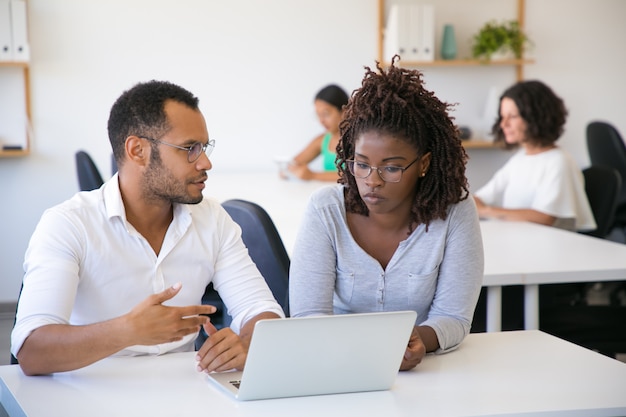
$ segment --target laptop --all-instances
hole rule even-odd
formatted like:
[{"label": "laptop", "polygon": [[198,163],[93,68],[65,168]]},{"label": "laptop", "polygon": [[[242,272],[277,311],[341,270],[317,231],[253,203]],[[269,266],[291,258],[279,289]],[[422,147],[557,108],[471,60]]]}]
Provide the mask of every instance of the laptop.
[{"label": "laptop", "polygon": [[368,313],[262,320],[256,323],[250,346],[244,371],[233,371],[208,374],[210,380],[239,400],[251,400],[384,390],[390,389],[394,382],[417,317],[415,311],[398,311],[394,312]]}]

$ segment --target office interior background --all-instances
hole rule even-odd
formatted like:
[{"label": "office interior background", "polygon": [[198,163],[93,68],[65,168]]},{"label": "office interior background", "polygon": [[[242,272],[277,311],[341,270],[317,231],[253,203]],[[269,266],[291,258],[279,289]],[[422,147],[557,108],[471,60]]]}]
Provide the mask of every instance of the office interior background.
[{"label": "office interior background", "polygon": [[[276,171],[274,157],[294,155],[321,130],[313,109],[313,97],[320,87],[335,82],[350,92],[359,86],[366,66],[374,66],[377,55],[377,0],[180,0],[175,2],[160,0],[28,0],[32,118],[31,154],[25,157],[0,159],[0,305],[15,305],[23,273],[22,262],[29,238],[44,210],[72,196],[78,189],[73,154],[81,148],[90,152],[105,179],[111,176],[110,151],[106,129],[110,106],[123,91],[138,82],[152,79],[169,80],[189,89],[200,98],[200,107],[206,118],[210,136],[218,141],[212,159],[215,172]],[[608,120],[626,135],[626,50],[621,43],[626,37],[626,2],[622,0],[526,0],[525,28],[533,43],[529,56],[536,61],[524,68],[524,78],[546,81],[565,101],[570,113],[561,145],[570,151],[582,169],[589,164],[585,140],[585,125],[592,120]],[[458,124],[469,126],[478,138],[487,126],[485,111],[491,108],[493,97],[515,81],[514,67],[479,67],[423,68],[427,87],[444,100],[459,103],[453,113]],[[437,46],[446,22],[456,26],[459,57],[469,57],[469,38],[486,20],[515,18],[515,0],[431,0],[422,2],[435,4]],[[469,150],[468,176],[472,190],[480,187],[511,154],[497,149]],[[18,96],[22,88],[20,71],[1,67],[0,104],[5,107],[10,94]],[[211,173],[205,194],[210,195]]]}]

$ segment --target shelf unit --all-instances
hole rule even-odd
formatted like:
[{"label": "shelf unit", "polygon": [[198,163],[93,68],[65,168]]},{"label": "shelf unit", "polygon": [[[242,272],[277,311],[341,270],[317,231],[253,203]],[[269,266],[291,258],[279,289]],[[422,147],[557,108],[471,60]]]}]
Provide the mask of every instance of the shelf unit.
[{"label": "shelf unit", "polygon": [[[533,59],[520,59],[492,60],[488,61],[475,59],[462,59],[448,60],[436,59],[433,61],[401,61],[401,65],[405,67],[454,67],[499,66],[509,66],[515,69],[516,80],[520,81],[524,79],[524,65],[535,63]],[[378,50],[378,61],[385,67],[390,66],[389,62],[385,60],[383,54],[385,19],[385,5],[388,0],[378,0],[378,32],[377,36]],[[463,141],[463,146],[468,149],[482,149],[495,148],[498,146],[486,140],[471,140]],[[520,28],[524,29],[525,17],[525,0],[516,0],[516,18],[519,24]]]},{"label": "shelf unit", "polygon": [[[31,119],[30,84],[30,79],[29,64],[21,62],[0,62],[0,68],[5,67],[18,67],[22,69],[22,74],[24,83],[25,113],[28,121],[32,120]],[[20,150],[4,150],[0,147],[0,158],[27,156],[30,152],[30,133],[27,128],[26,135],[26,139],[25,148]]]},{"label": "shelf unit", "polygon": [[[25,111],[26,119],[29,126],[32,119],[31,111],[30,70],[29,62],[13,61],[0,61],[0,75],[1,77],[3,68],[20,68],[23,79],[24,87],[23,95],[24,94]],[[0,158],[21,157],[29,155],[31,150],[30,141],[30,129],[26,127],[24,148],[17,150],[4,150],[0,145]]]}]

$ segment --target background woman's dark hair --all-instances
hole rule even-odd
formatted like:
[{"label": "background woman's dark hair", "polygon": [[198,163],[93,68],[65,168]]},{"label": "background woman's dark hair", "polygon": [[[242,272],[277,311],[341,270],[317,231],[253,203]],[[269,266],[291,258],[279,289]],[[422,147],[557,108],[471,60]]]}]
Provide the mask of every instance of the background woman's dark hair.
[{"label": "background woman's dark hair", "polygon": [[[116,162],[119,166],[123,163],[125,142],[127,137],[132,135],[141,136],[146,136],[158,139],[170,129],[164,109],[165,103],[169,99],[184,104],[194,110],[198,110],[198,98],[184,88],[169,82],[152,80],[144,83],[139,83],[123,93],[112,106],[108,122],[108,134]],[[158,150],[153,143],[156,154],[158,157]]]},{"label": "background woman's dark hair", "polygon": [[[562,99],[555,94],[546,84],[536,80],[518,82],[509,88],[500,96],[500,101],[506,97],[514,101],[522,118],[527,124],[527,141],[532,144],[542,146],[549,146],[556,142],[563,133],[568,112]],[[498,110],[498,117],[492,128],[495,142],[501,144],[506,148],[514,148],[519,145],[511,145],[506,143],[504,134],[500,126],[502,118]]]},{"label": "background woman's dark hair", "polygon": [[461,143],[458,130],[448,112],[452,105],[441,101],[431,92],[424,88],[422,74],[418,71],[395,67],[396,55],[386,73],[377,61],[378,74],[367,67],[361,87],[354,92],[344,111],[344,117],[340,125],[340,139],[337,149],[336,163],[340,176],[338,182],[345,185],[346,211],[354,213],[369,215],[367,207],[360,197],[354,176],[348,171],[346,161],[354,157],[355,141],[365,132],[374,131],[404,139],[416,149],[419,157],[431,152],[431,163],[426,175],[416,182],[416,195],[411,214],[410,231],[414,225],[424,224],[428,226],[431,221],[446,218],[449,206],[467,198],[469,194],[465,170],[467,155]]},{"label": "background woman's dark hair", "polygon": [[321,89],[316,95],[314,100],[321,100],[335,107],[340,111],[342,110],[344,106],[348,103],[349,96],[342,88],[337,85],[331,84]]}]

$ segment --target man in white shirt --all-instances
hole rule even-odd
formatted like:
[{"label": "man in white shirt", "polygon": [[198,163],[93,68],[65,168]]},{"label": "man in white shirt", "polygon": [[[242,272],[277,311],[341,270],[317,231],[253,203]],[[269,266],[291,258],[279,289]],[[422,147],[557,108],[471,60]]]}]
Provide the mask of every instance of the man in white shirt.
[{"label": "man in white shirt", "polygon": [[[198,107],[198,99],[181,87],[166,82],[152,81],[138,84],[121,95],[112,107],[108,124],[109,137],[119,171],[98,190],[80,193],[44,213],[31,239],[25,257],[25,274],[10,348],[27,375],[67,371],[83,367],[111,355],[161,354],[170,351],[192,351],[199,330],[202,325],[209,337],[196,356],[198,370],[206,372],[243,368],[254,325],[260,319],[284,317],[284,313],[249,256],[241,238],[241,230],[216,200],[202,198],[208,171],[212,168],[209,156],[216,143],[209,137],[204,117]],[[210,281],[219,293],[233,319],[231,327],[217,330],[205,315],[215,312],[214,306],[201,305],[201,297]]]}]

